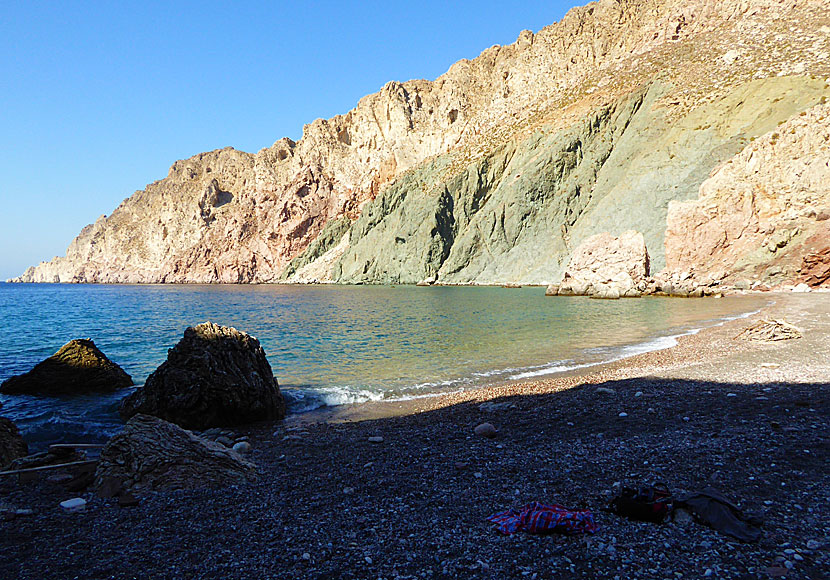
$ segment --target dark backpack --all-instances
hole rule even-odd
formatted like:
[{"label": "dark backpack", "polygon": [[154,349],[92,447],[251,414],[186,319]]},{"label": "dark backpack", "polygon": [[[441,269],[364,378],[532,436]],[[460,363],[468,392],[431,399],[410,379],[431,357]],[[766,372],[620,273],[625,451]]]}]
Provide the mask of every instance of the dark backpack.
[{"label": "dark backpack", "polygon": [[609,511],[632,520],[659,523],[663,522],[667,516],[671,512],[673,499],[666,485],[658,483],[650,486],[642,486],[638,488],[623,487],[619,495],[611,501]]}]

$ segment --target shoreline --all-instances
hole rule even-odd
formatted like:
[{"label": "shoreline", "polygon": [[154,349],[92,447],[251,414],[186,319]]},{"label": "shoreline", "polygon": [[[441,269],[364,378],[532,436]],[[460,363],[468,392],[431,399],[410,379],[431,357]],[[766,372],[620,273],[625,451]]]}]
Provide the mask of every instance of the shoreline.
[{"label": "shoreline", "polygon": [[[24,483],[0,479],[1,503],[31,512],[0,523],[0,577],[27,579],[56,578],[317,578],[321,579],[550,578],[730,578],[824,578],[830,566],[830,511],[826,501],[830,482],[830,305],[822,295],[778,295],[774,304],[755,315],[679,338],[676,347],[644,353],[582,373],[384,405],[362,403],[324,420],[256,424],[238,430],[253,444],[249,459],[258,467],[258,481],[247,485],[143,493],[137,507],[121,508],[91,491],[71,492],[50,478]],[[748,513],[762,513],[765,523],[758,543],[741,543],[687,518],[652,524],[632,522],[601,511],[622,485],[639,485],[664,481],[675,495],[714,486]],[[536,501],[592,510],[601,529],[588,536],[501,536],[486,519],[490,514]],[[734,339],[744,327],[761,318],[784,318],[802,330],[803,337],[769,344]],[[84,513],[63,513],[58,502],[77,496],[88,500]],[[494,440],[476,435],[473,429],[485,421],[496,426]]]},{"label": "shoreline", "polygon": [[[692,350],[701,355],[701,346],[707,344],[711,333],[720,340],[736,326],[765,317],[774,317],[784,308],[780,302],[786,302],[791,293],[779,292],[757,292],[757,296],[770,296],[771,302],[758,310],[732,316],[725,320],[686,332],[658,338],[674,339],[675,344],[602,362],[588,363],[575,368],[536,378],[508,379],[491,384],[483,383],[460,390],[430,393],[405,399],[370,401],[323,407],[286,416],[286,421],[294,423],[339,422],[351,422],[386,418],[429,411],[471,401],[482,403],[498,398],[518,394],[544,394],[566,389],[581,383],[593,384],[609,380],[631,378],[646,368],[654,373],[665,369],[665,365],[692,364],[696,361],[685,350]],[[643,343],[632,343],[621,348],[635,347],[659,339],[652,338]],[[751,346],[745,343],[731,346],[735,349],[747,350]],[[670,356],[661,356],[657,353],[681,349]],[[688,298],[652,297],[658,299],[686,300]]]}]

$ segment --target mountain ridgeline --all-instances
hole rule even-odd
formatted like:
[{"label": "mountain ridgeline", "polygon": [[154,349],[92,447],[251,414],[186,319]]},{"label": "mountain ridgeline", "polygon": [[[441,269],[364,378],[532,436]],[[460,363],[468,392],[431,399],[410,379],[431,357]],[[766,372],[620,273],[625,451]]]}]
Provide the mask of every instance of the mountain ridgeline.
[{"label": "mountain ridgeline", "polygon": [[830,277],[830,16],[824,0],[601,0],[570,11],[563,20],[534,34],[524,30],[513,45],[490,47],[474,60],[461,60],[435,81],[390,82],[346,114],[306,125],[300,142],[283,139],[253,155],[226,148],[174,163],[167,177],[128,197],[113,213],[84,228],[62,256],[28,269],[16,282],[209,283],[331,282],[335,283],[544,284],[559,282],[572,252],[591,235],[636,230],[643,234],[654,271],[665,269],[775,285],[809,280],[820,286]]}]

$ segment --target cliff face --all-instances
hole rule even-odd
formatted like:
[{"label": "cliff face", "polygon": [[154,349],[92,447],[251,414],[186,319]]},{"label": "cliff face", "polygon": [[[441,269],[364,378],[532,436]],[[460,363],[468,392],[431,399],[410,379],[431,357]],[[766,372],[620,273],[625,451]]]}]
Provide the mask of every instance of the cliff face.
[{"label": "cliff face", "polygon": [[525,31],[513,45],[486,49],[476,60],[461,60],[435,81],[390,82],[347,114],[307,125],[299,143],[284,139],[254,155],[227,149],[202,154],[174,164],[168,176],[129,197],[112,213],[84,229],[63,256],[29,269],[19,281],[74,282],[416,282],[429,277],[445,283],[557,282],[570,251],[591,234],[635,229],[643,232],[656,270],[665,265],[705,268],[698,258],[683,254],[683,225],[670,227],[672,242],[663,251],[669,203],[693,199],[711,171],[781,123],[816,105],[829,92],[824,79],[830,76],[830,17],[823,0],[602,0],[570,11],[562,21],[535,34]]}]

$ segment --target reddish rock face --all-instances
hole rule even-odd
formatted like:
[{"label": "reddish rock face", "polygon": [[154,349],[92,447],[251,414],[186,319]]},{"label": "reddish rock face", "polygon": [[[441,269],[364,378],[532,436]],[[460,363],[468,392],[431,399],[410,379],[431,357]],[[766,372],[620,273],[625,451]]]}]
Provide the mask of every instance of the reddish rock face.
[{"label": "reddish rock face", "polygon": [[803,258],[800,272],[802,277],[801,281],[812,287],[818,287],[826,284],[830,279],[830,247],[827,247],[818,252],[808,254]]},{"label": "reddish rock face", "polygon": [[719,169],[700,186],[700,199],[686,202],[672,202],[669,206],[665,244],[667,268],[672,271],[693,271],[699,276],[722,271],[728,272],[731,279],[752,278],[775,285],[809,279],[812,286],[828,283],[826,254],[830,241],[830,228],[826,217],[830,205],[830,104],[818,104],[803,114],[793,118],[757,140]]}]

